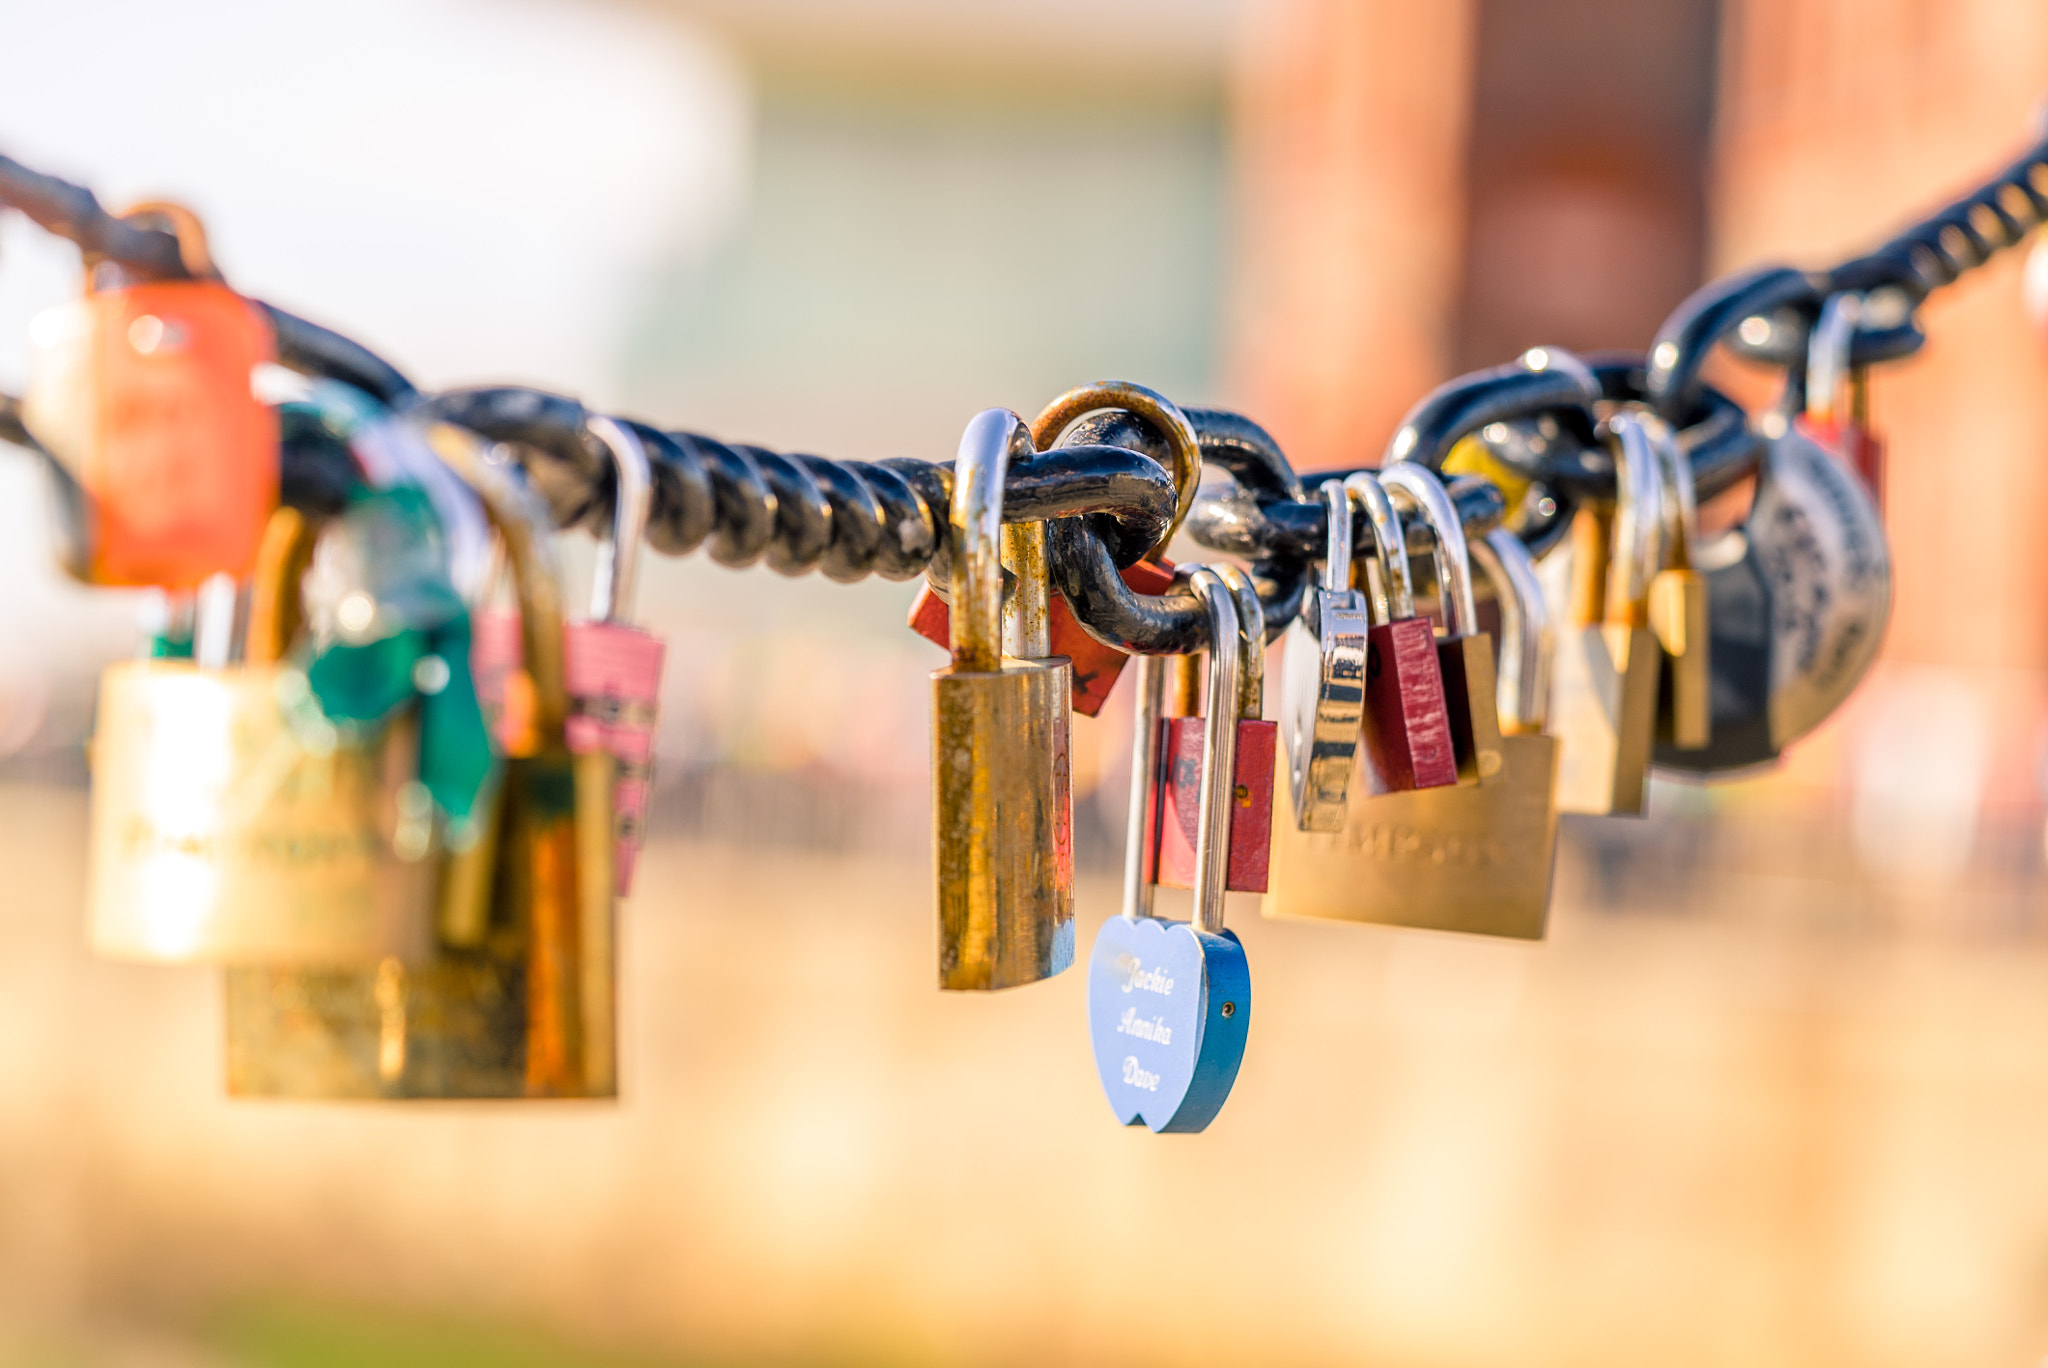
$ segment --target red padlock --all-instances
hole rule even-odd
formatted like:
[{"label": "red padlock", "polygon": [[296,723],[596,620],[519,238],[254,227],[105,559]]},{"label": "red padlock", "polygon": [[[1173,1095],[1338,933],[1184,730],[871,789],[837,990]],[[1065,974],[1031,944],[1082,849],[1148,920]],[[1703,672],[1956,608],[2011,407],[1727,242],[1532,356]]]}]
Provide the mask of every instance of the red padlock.
[{"label": "red padlock", "polygon": [[1455,741],[1433,624],[1416,613],[1404,529],[1384,488],[1375,476],[1361,471],[1347,478],[1344,489],[1352,502],[1365,508],[1375,547],[1381,584],[1368,596],[1382,621],[1370,627],[1365,675],[1363,772],[1372,795],[1454,785],[1459,778]]},{"label": "red padlock", "polygon": [[[1237,624],[1235,648],[1240,656],[1237,699],[1209,699],[1208,707],[1234,707],[1237,716],[1226,886],[1229,891],[1265,893],[1272,840],[1278,723],[1263,720],[1264,615],[1249,577],[1237,566],[1222,566],[1215,572],[1230,591]],[[1156,841],[1146,878],[1163,886],[1196,887],[1198,835],[1201,827],[1200,785],[1205,759],[1205,719],[1199,716],[1161,718],[1154,782],[1159,806],[1153,825]]]},{"label": "red padlock", "polygon": [[[1053,594],[1049,610],[1051,656],[1065,656],[1073,663],[1072,704],[1074,711],[1090,717],[1099,714],[1129,656],[1095,639],[1081,626],[1063,596]],[[912,604],[907,624],[919,634],[948,650],[950,617],[948,604],[924,583]],[[1121,571],[1122,579],[1137,593],[1156,596],[1166,593],[1174,579],[1172,563],[1161,560],[1143,560]]]},{"label": "red padlock", "polygon": [[261,310],[226,286],[214,271],[197,217],[176,205],[152,204],[135,209],[173,222],[191,279],[95,290],[88,272],[86,298],[45,311],[30,326],[35,361],[23,405],[23,423],[74,480],[84,495],[77,561],[65,568],[92,584],[190,589],[218,573],[246,579],[279,496],[279,427],[276,413],[252,395],[252,371],[275,356],[274,332]]},{"label": "red padlock", "polygon": [[[591,415],[586,426],[611,452],[615,471],[614,522],[611,538],[599,547],[590,619],[565,625],[564,672],[572,709],[565,728],[569,749],[579,753],[608,750],[617,761],[613,803],[617,836],[614,855],[615,891],[622,897],[630,893],[649,800],[665,642],[627,621],[651,499],[651,478],[645,448],[633,431],[603,416]],[[519,754],[527,730],[519,620],[515,613],[491,611],[475,614],[472,633],[472,665],[479,699],[495,714],[495,732],[508,754]]]},{"label": "red padlock", "polygon": [[1885,471],[1883,443],[1868,424],[1866,375],[1851,365],[1851,348],[1861,309],[1860,295],[1836,294],[1827,299],[1809,340],[1805,411],[1794,420],[1794,426],[1836,456],[1862,479],[1881,516],[1884,506]]}]

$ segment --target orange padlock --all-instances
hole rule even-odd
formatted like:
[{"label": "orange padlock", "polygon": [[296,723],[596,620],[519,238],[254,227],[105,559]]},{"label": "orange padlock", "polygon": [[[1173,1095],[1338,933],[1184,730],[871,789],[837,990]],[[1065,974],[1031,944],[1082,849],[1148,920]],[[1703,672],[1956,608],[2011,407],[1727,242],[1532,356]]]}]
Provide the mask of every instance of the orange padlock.
[{"label": "orange padlock", "polygon": [[67,569],[92,584],[190,588],[219,573],[243,579],[252,571],[265,526],[279,499],[279,429],[276,413],[252,395],[252,371],[275,357],[274,331],[261,310],[229,288],[214,271],[197,218],[177,206],[152,204],[130,213],[166,218],[176,230],[191,279],[94,289],[90,261],[85,298],[44,311],[32,322],[33,368],[22,410],[24,425],[76,482],[84,497],[78,560]]}]

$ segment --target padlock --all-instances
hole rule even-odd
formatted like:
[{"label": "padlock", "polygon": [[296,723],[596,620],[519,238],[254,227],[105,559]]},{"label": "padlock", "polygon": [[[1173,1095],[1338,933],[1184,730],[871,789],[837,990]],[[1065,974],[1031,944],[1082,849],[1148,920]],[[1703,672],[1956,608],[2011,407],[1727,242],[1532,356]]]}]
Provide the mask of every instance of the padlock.
[{"label": "padlock", "polygon": [[1251,1006],[1248,966],[1242,944],[1223,924],[1238,726],[1227,701],[1240,695],[1237,597],[1221,574],[1196,566],[1190,580],[1209,617],[1211,707],[1205,725],[1193,915],[1190,922],[1167,922],[1153,917],[1153,886],[1144,871],[1146,834],[1157,814],[1155,771],[1161,733],[1159,715],[1165,663],[1157,657],[1140,658],[1134,721],[1129,838],[1126,845],[1122,915],[1104,922],[1091,953],[1088,986],[1090,1032],[1099,1079],[1119,1121],[1161,1132],[1195,1132],[1206,1128],[1226,1101],[1242,1063]]},{"label": "padlock", "polygon": [[410,715],[360,735],[339,734],[310,704],[304,674],[279,660],[291,634],[313,531],[296,510],[275,510],[259,553],[244,663],[227,662],[237,593],[225,576],[209,581],[198,610],[196,659],[144,658],[115,664],[102,673],[93,755],[86,914],[92,948],[106,957],[177,962],[352,963],[414,952],[431,883],[423,792],[413,778],[417,728]]},{"label": "padlock", "polygon": [[1368,633],[1361,776],[1370,793],[1390,793],[1457,783],[1459,776],[1436,636],[1429,618],[1416,614],[1411,568],[1406,554],[1405,530],[1388,495],[1374,472],[1356,472],[1344,481],[1351,503],[1365,511],[1375,550],[1374,577],[1366,598],[1381,620]]},{"label": "padlock", "polygon": [[[997,408],[975,416],[963,435],[956,463],[950,519],[952,577],[951,664],[932,674],[933,817],[940,987],[955,990],[991,990],[1037,981],[1067,969],[1074,955],[1072,830],[1069,737],[1070,668],[1067,659],[1049,656],[1048,586],[1043,523],[1002,525],[1002,493],[1009,459],[1032,452],[1029,430],[1017,415]],[[1002,553],[1007,548],[1016,582],[1008,631],[1011,658],[1005,658]]]},{"label": "padlock", "polygon": [[1276,829],[1270,889],[1263,905],[1266,916],[1335,920],[1535,939],[1544,935],[1555,858],[1557,809],[1553,800],[1558,742],[1544,734],[1548,646],[1543,595],[1529,552],[1511,532],[1497,528],[1470,545],[1471,555],[1490,579],[1503,612],[1497,723],[1502,754],[1499,772],[1487,782],[1376,796],[1359,791],[1352,799],[1343,830],[1328,834]]},{"label": "padlock", "polygon": [[[614,761],[607,750],[572,754],[564,734],[568,712],[559,580],[547,553],[546,512],[482,456],[481,444],[468,434],[438,424],[427,432],[432,448],[478,493],[503,546],[518,594],[533,721],[531,755],[508,757],[480,838],[445,857],[432,945],[413,962],[397,956],[353,969],[236,968],[226,982],[227,1072],[230,1093],[237,1096],[413,1099],[555,1097],[607,1098],[616,1095],[613,909]],[[472,928],[461,908],[482,908]]]},{"label": "padlock", "polygon": [[1441,481],[1427,469],[1410,461],[1391,463],[1377,473],[1382,484],[1406,496],[1434,532],[1433,563],[1444,632],[1435,645],[1458,783],[1470,784],[1492,781],[1499,774],[1502,761],[1496,704],[1496,676],[1492,640],[1479,627],[1471,585],[1470,553],[1457,511]]},{"label": "padlock", "polygon": [[[1091,413],[1111,409],[1125,410],[1147,421],[1164,438],[1173,454],[1177,494],[1175,517],[1155,547],[1145,557],[1119,572],[1126,585],[1138,594],[1156,596],[1166,593],[1174,583],[1173,564],[1162,554],[1191,506],[1201,469],[1201,449],[1191,423],[1176,405],[1145,386],[1111,380],[1083,386],[1057,397],[1031,426],[1036,449],[1048,449],[1072,424]],[[1129,656],[1095,638],[1079,622],[1063,595],[1050,595],[1049,655],[1068,658],[1072,676],[1072,711],[1095,717],[1107,700]],[[942,648],[949,645],[949,611],[946,600],[922,583],[909,611],[908,626]]]},{"label": "padlock", "polygon": [[1880,518],[1884,511],[1885,479],[1883,443],[1869,424],[1867,373],[1851,366],[1851,346],[1861,314],[1861,295],[1840,292],[1826,299],[1808,341],[1804,410],[1793,425],[1836,455],[1862,482]]},{"label": "padlock", "polygon": [[1684,750],[1700,750],[1711,743],[1711,641],[1709,632],[1707,579],[1693,565],[1693,550],[1698,541],[1697,503],[1691,464],[1666,424],[1646,416],[1643,421],[1663,473],[1664,564],[1649,584],[1648,620],[1664,653],[1658,703],[1657,744]]},{"label": "padlock", "polygon": [[595,414],[586,423],[612,455],[615,474],[614,519],[611,537],[599,547],[590,621],[569,625],[565,656],[567,685],[572,701],[567,741],[574,752],[603,748],[615,758],[618,774],[613,803],[618,830],[614,862],[618,896],[628,895],[643,835],[650,790],[665,646],[661,639],[627,622],[650,505],[651,473],[644,446],[631,429]]},{"label": "padlock", "polygon": [[1604,517],[1583,509],[1575,526],[1573,619],[1559,639],[1553,660],[1551,717],[1560,740],[1558,806],[1565,813],[1642,815],[1647,796],[1647,769],[1655,732],[1662,649],[1648,625],[1648,589],[1661,563],[1663,483],[1659,462],[1641,418],[1623,410],[1607,421],[1617,470],[1617,507],[1612,519],[1614,551],[1605,553]]},{"label": "padlock", "polygon": [[279,491],[279,424],[275,413],[251,394],[252,371],[276,354],[271,324],[257,307],[231,290],[213,269],[197,217],[173,205],[144,205],[131,212],[170,219],[193,278],[96,290],[89,269],[85,298],[44,311],[31,323],[32,369],[21,412],[25,427],[69,477],[79,534],[66,568],[90,584],[190,588],[218,573],[245,579],[251,572]]},{"label": "padlock", "polygon": [[1326,530],[1325,556],[1319,585],[1310,589],[1298,619],[1288,630],[1283,657],[1281,740],[1287,758],[1293,823],[1304,832],[1341,830],[1355,761],[1362,745],[1370,635],[1373,627],[1366,597],[1352,587],[1352,524],[1350,499],[1341,480],[1325,480],[1318,491],[1325,506]]},{"label": "padlock", "polygon": [[[1238,627],[1239,687],[1234,699],[1209,698],[1209,709],[1234,708],[1237,727],[1226,866],[1228,891],[1262,893],[1266,890],[1272,836],[1277,723],[1263,720],[1264,614],[1249,576],[1235,565],[1217,568],[1233,595]],[[1159,794],[1154,882],[1168,887],[1193,888],[1198,874],[1197,852],[1202,816],[1200,793],[1205,768],[1207,724],[1202,717],[1185,715],[1161,718],[1160,762],[1153,779]]]}]

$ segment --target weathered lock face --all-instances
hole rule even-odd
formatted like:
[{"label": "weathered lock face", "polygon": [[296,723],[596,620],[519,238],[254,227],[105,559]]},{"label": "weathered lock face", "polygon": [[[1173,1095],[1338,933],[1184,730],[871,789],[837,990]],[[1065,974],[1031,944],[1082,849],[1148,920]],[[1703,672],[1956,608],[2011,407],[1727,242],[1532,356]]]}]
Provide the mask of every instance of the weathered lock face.
[{"label": "weathered lock face", "polygon": [[[1072,668],[1065,658],[1049,657],[1049,612],[1043,524],[1002,527],[1001,496],[1009,456],[1031,450],[1029,432],[1015,414],[991,409],[972,420],[959,448],[951,521],[953,533],[952,663],[931,676],[934,850],[940,986],[950,990],[988,990],[1020,985],[1063,972],[1074,958],[1069,700]],[[1001,552],[1007,542],[1018,584],[1011,625],[1011,656],[1003,655]]]},{"label": "weathered lock face", "polygon": [[1352,796],[1341,832],[1323,834],[1276,827],[1265,915],[1391,925],[1535,939],[1544,935],[1555,856],[1556,810],[1553,798],[1558,742],[1542,733],[1546,682],[1544,602],[1527,552],[1513,534],[1498,528],[1472,550],[1493,581],[1503,604],[1503,635],[1513,642],[1514,669],[1500,687],[1507,723],[1499,740],[1501,766],[1490,782],[1389,794]]},{"label": "weathered lock face", "polygon": [[1853,690],[1877,655],[1891,607],[1891,564],[1880,517],[1859,480],[1823,448],[1794,429],[1768,443],[1751,512],[1742,527],[1702,546],[1695,560],[1707,575],[1712,686],[1711,744],[1697,751],[1659,745],[1654,757],[1658,766],[1693,774],[1719,773],[1764,764],[1827,717]]}]

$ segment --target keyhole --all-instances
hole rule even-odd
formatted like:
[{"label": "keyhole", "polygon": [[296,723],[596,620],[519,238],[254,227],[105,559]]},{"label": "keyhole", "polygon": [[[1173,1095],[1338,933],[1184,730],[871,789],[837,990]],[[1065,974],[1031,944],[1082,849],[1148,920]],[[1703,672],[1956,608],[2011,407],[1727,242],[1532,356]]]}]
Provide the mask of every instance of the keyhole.
[{"label": "keyhole", "polygon": [[1227,1001],[1222,1005],[1221,1014],[1224,1018],[1229,1018],[1234,1016],[1235,1010],[1234,1002]]},{"label": "keyhole", "polygon": [[1239,806],[1249,807],[1251,802],[1251,795],[1248,785],[1241,783],[1235,786],[1234,792],[1235,800]]}]

